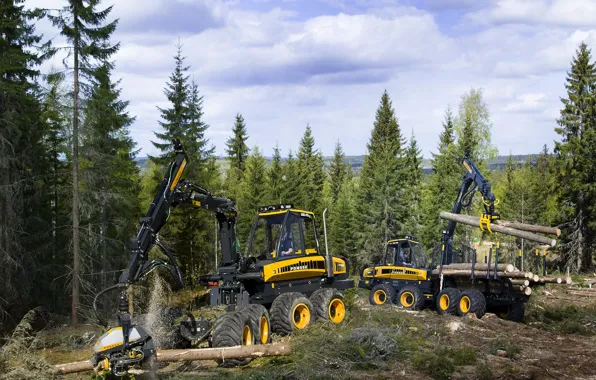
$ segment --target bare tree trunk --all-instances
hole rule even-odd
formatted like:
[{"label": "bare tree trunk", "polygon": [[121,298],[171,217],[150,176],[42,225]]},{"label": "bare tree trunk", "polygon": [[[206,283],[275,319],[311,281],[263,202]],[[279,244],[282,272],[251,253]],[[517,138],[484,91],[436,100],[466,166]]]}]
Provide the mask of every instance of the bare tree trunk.
[{"label": "bare tree trunk", "polygon": [[78,324],[79,292],[80,241],[79,238],[79,198],[78,179],[79,175],[78,158],[78,110],[79,104],[78,100],[79,94],[79,61],[78,48],[79,42],[77,34],[78,31],[75,31],[74,44],[74,83],[73,116],[73,189],[72,210],[73,232],[73,258],[72,281],[72,296],[71,317],[73,326]]}]

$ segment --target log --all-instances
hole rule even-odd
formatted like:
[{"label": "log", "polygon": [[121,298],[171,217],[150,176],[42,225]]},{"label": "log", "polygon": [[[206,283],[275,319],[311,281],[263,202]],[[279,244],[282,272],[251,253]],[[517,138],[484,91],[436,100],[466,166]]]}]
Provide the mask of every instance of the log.
[{"label": "log", "polygon": [[[468,277],[471,276],[472,272],[471,270],[459,269],[443,269],[443,276],[464,276]],[[524,279],[528,276],[525,272],[521,272],[497,272],[497,277],[510,278],[515,278]],[[474,271],[475,277],[478,278],[486,278],[487,274],[487,271]],[[432,270],[432,274],[437,275],[439,274],[439,269]],[[491,279],[494,275],[494,272],[491,270],[490,275]]]},{"label": "log", "polygon": [[[444,265],[442,269],[461,269],[472,270],[472,263],[455,263],[453,264]],[[515,272],[515,267],[511,264],[498,264],[497,269],[503,272]],[[488,265],[483,263],[476,263],[474,269],[482,271],[487,271]],[[494,270],[494,264],[489,267],[492,273]]]},{"label": "log", "polygon": [[573,283],[573,282],[571,278],[572,277],[566,277],[565,281],[567,285],[568,284],[569,285]]},{"label": "log", "polygon": [[493,223],[495,223],[502,226],[520,230],[538,233],[542,233],[555,235],[559,237],[561,233],[560,229],[553,227],[534,225],[522,223],[506,221],[502,220],[497,221]]},{"label": "log", "polygon": [[527,279],[515,279],[510,282],[514,285],[524,286],[528,286],[530,285],[530,281]]},{"label": "log", "polygon": [[[256,358],[268,356],[279,356],[288,355],[292,352],[289,342],[262,345],[242,346],[215,348],[194,349],[180,350],[158,350],[156,355],[157,361],[166,362],[225,359],[240,358]],[[56,371],[60,374],[66,374],[78,372],[90,371],[94,369],[91,361],[82,361],[55,365]]]},{"label": "log", "polygon": [[534,275],[532,278],[533,283],[534,282],[538,282],[538,281],[540,277],[538,275]]},{"label": "log", "polygon": [[534,282],[547,283],[554,283],[561,284],[563,281],[564,280],[560,277],[547,276],[543,276],[538,278],[538,279],[539,280]]},{"label": "log", "polygon": [[[556,240],[530,232],[516,229],[497,224],[491,224],[491,229],[492,231],[533,241],[553,247],[556,245]],[[479,227],[480,223],[480,217],[475,216],[456,214],[442,211],[440,214],[440,218],[471,226]]]},{"label": "log", "polygon": [[513,286],[513,288],[512,288],[515,292],[522,293],[529,296],[530,295],[532,294],[532,291],[531,287],[525,286]]}]

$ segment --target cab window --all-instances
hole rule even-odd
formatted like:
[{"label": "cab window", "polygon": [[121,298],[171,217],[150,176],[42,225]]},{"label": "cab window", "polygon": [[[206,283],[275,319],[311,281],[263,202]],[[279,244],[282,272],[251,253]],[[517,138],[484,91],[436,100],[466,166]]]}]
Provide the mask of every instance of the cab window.
[{"label": "cab window", "polygon": [[416,267],[421,268],[425,268],[427,264],[427,258],[425,253],[421,245],[419,244],[415,244],[412,246],[413,252],[413,256]]},{"label": "cab window", "polygon": [[302,214],[302,219],[304,234],[305,246],[306,254],[315,254],[319,252],[318,238],[315,226],[314,218],[309,214]]},{"label": "cab window", "polygon": [[270,258],[274,257],[275,244],[279,237],[282,227],[283,219],[284,215],[261,217],[259,218],[254,232],[252,241],[249,247],[248,256],[260,257],[265,258]]},{"label": "cab window", "polygon": [[278,257],[285,257],[299,254],[303,254],[302,228],[302,221],[300,216],[290,213],[288,217],[279,242]]}]

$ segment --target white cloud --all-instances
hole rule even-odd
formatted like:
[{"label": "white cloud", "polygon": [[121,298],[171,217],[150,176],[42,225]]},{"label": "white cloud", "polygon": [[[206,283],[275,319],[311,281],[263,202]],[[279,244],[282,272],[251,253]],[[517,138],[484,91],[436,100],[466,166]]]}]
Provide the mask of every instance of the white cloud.
[{"label": "white cloud", "polygon": [[[162,91],[173,67],[174,46],[180,38],[187,61],[204,97],[205,120],[210,126],[207,136],[222,154],[236,114],[240,111],[246,119],[251,146],[257,143],[268,156],[277,141],[283,150],[296,149],[306,124],[310,122],[318,147],[330,155],[338,138],[348,154],[364,154],[381,94],[385,88],[389,91],[404,135],[409,137],[413,128],[426,157],[435,150],[445,109],[449,104],[455,111],[461,95],[472,87],[482,87],[489,105],[494,127],[493,141],[502,153],[533,153],[556,138],[553,129],[564,91],[565,72],[579,43],[584,41],[593,46],[596,42],[596,30],[585,26],[591,15],[573,16],[564,11],[559,22],[550,14],[557,9],[557,1],[532,2],[530,8],[523,4],[516,8],[509,1],[496,1],[479,10],[479,3],[466,0],[451,0],[447,3],[428,2],[431,11],[473,10],[461,22],[466,25],[470,18],[482,22],[458,35],[448,35],[449,27],[457,27],[455,19],[448,27],[438,24],[437,14],[410,6],[392,6],[381,0],[370,2],[356,0],[341,2],[343,13],[302,18],[298,12],[283,10],[284,3],[272,2],[270,11],[254,11],[244,2],[205,0],[177,0],[189,7],[203,6],[207,9],[195,31],[184,25],[159,31],[151,25],[138,27],[160,14],[168,3],[164,0],[116,0],[113,13],[126,25],[116,32],[115,39],[121,41],[121,50],[116,56],[116,77],[122,79],[123,98],[131,101],[130,110],[138,119],[130,130],[145,154],[155,152],[150,142],[159,128],[157,105],[168,106]],[[57,0],[31,1],[46,4]],[[572,8],[581,4],[569,0]],[[400,4],[414,5],[408,0]]]},{"label": "white cloud", "polygon": [[544,24],[579,27],[580,26],[593,26],[596,22],[596,3],[592,0],[498,0],[493,5],[481,10],[474,12],[469,15],[470,19],[480,23],[501,23]]}]

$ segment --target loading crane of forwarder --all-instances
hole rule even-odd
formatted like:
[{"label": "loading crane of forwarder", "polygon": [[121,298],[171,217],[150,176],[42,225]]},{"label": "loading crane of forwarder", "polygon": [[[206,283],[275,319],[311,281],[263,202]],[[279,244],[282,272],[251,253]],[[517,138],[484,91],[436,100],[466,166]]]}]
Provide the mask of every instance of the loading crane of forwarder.
[{"label": "loading crane of forwarder", "polygon": [[[456,214],[460,214],[463,208],[467,208],[471,205],[474,194],[477,189],[481,193],[484,211],[480,218],[480,229],[491,232],[490,226],[491,222],[500,219],[500,215],[495,210],[495,205],[499,203],[495,196],[492,192],[490,183],[480,172],[469,158],[469,152],[466,152],[463,162],[466,172],[463,177],[461,186],[460,186],[457,197],[452,209],[452,213]],[[449,221],[447,228],[443,232],[442,237],[441,258],[440,267],[441,273],[444,264],[450,264],[454,261],[453,248],[453,239],[456,227],[456,221]]]},{"label": "loading crane of forwarder", "polygon": [[[173,140],[175,158],[170,164],[146,215],[139,220],[140,226],[137,236],[131,240],[131,255],[129,263],[116,285],[107,288],[97,294],[94,301],[94,307],[97,312],[97,298],[107,291],[118,288],[123,289],[119,294],[117,315],[119,327],[108,330],[96,343],[92,360],[95,367],[102,361],[104,369],[110,370],[118,376],[125,374],[130,366],[141,362],[156,354],[151,336],[140,326],[133,325],[129,308],[129,302],[126,289],[147,276],[150,272],[159,267],[165,267],[171,274],[174,279],[175,290],[184,287],[184,278],[172,252],[158,239],[158,234],[170,215],[171,208],[188,205],[197,208],[214,212],[218,222],[223,264],[232,264],[238,261],[239,255],[236,249],[235,225],[237,213],[234,202],[230,199],[214,196],[204,188],[181,178],[189,160],[179,140]],[[194,334],[204,334],[208,326],[197,325],[192,314],[187,313],[191,322],[187,328]],[[166,261],[158,259],[149,261],[149,253],[153,246],[159,247],[167,257]],[[108,324],[100,319],[101,324]]]}]

